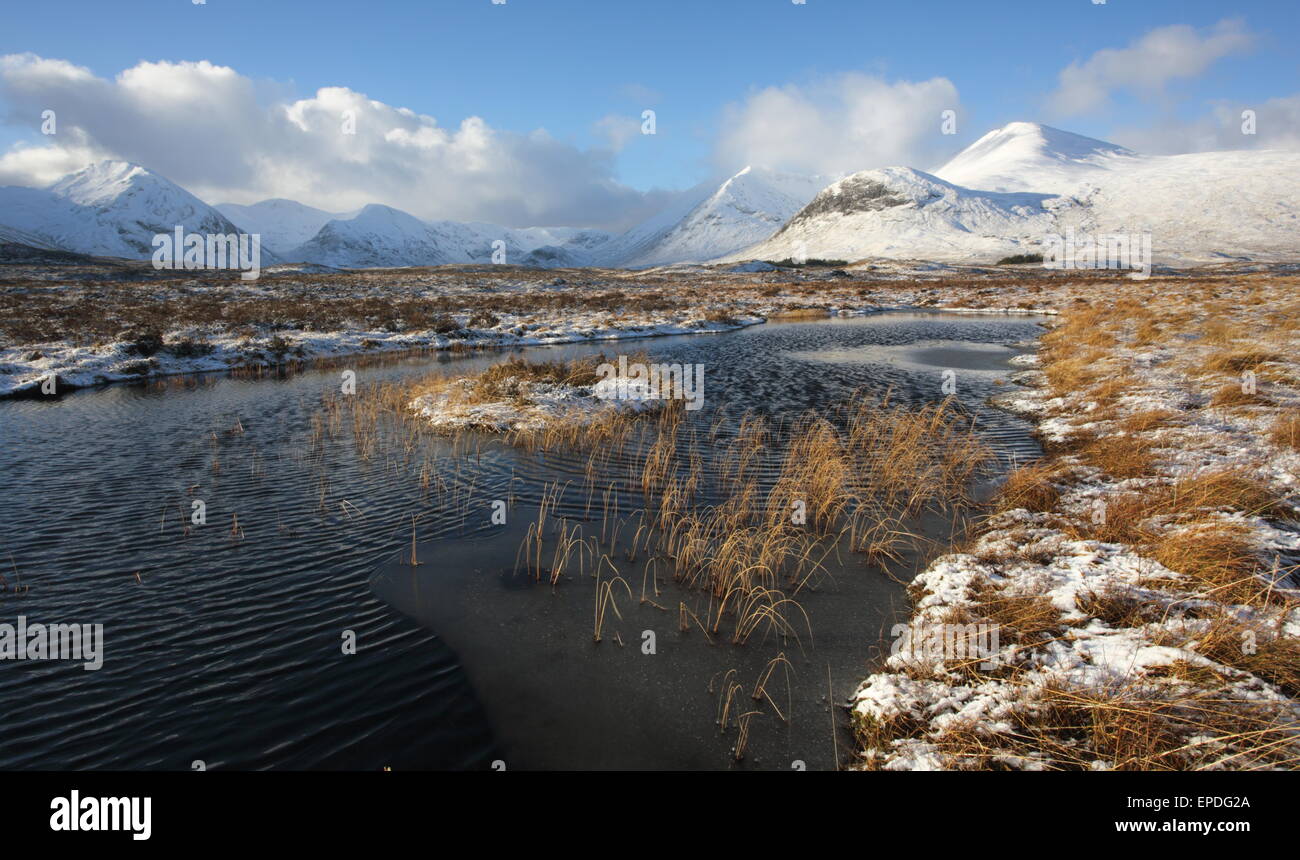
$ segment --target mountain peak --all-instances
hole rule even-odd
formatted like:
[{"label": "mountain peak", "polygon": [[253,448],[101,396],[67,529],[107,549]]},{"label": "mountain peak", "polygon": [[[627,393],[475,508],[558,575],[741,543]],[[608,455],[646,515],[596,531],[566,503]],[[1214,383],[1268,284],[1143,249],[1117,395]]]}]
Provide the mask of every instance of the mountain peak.
[{"label": "mountain peak", "polygon": [[93,206],[102,205],[113,200],[132,187],[148,179],[161,180],[141,165],[119,160],[104,160],[87,166],[62,178],[50,186],[48,190],[57,195],[80,205]]},{"label": "mountain peak", "polygon": [[1112,167],[1119,160],[1137,157],[1134,152],[1118,145],[1033,122],[1013,122],[982,136],[934,173],[941,178],[961,186],[992,191],[1020,191],[1063,192],[1074,186],[1089,173]]},{"label": "mountain peak", "polygon": [[1114,153],[1133,154],[1130,150],[1118,145],[1035,122],[1016,121],[989,132],[965,151],[969,152],[983,145],[984,149],[997,147],[1020,146],[1034,149],[1044,155],[1059,159],[1078,159],[1097,154]]},{"label": "mountain peak", "polygon": [[[610,246],[614,251],[611,257],[618,265],[641,267],[687,261],[705,261],[755,243],[770,235],[812,198],[826,183],[826,177],[790,174],[759,166],[749,165],[728,178],[713,190],[702,195],[698,202],[665,224],[659,216],[648,222],[654,229],[635,228]],[[636,242],[625,241],[632,236]]]},{"label": "mountain peak", "polygon": [[228,218],[175,183],[137,164],[120,160],[96,162],[68,175],[46,188],[7,189],[6,199],[0,199],[0,212],[17,219],[17,226],[56,247],[88,254],[136,259],[149,257],[153,250],[152,238],[180,227],[189,232],[227,234],[238,230]]}]

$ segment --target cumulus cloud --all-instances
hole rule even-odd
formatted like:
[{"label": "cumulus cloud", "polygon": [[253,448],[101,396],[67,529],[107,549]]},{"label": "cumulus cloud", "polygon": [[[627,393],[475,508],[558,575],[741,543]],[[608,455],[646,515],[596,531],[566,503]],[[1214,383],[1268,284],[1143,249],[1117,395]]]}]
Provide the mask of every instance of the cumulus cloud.
[{"label": "cumulus cloud", "polygon": [[1119,91],[1133,92],[1144,98],[1155,98],[1162,95],[1167,84],[1175,80],[1196,77],[1221,58],[1249,50],[1256,39],[1239,20],[1224,20],[1203,33],[1187,25],[1174,25],[1153,29],[1124,48],[1100,50],[1082,62],[1074,62],[1061,71],[1057,89],[1049,96],[1049,106],[1057,115],[1068,116],[1089,113],[1106,107],[1113,93]]},{"label": "cumulus cloud", "polygon": [[611,148],[616,151],[620,151],[632,140],[642,132],[643,119],[619,114],[608,114],[593,124],[592,129],[594,134],[606,140]]},{"label": "cumulus cloud", "polygon": [[845,73],[805,86],[790,85],[764,88],[725,109],[715,155],[720,167],[729,171],[749,164],[793,171],[831,175],[896,164],[927,166],[951,149],[951,138],[941,135],[942,111],[961,111],[956,87],[944,77],[919,82],[891,81],[859,73]]},{"label": "cumulus cloud", "polygon": [[621,228],[641,219],[661,205],[666,194],[643,194],[614,180],[614,147],[584,150],[552,137],[544,129],[522,134],[493,128],[476,116],[448,128],[429,116],[378,101],[344,87],[324,87],[310,97],[294,100],[227,67],[204,62],[142,62],[108,80],[64,60],[22,54],[0,57],[0,95],[9,107],[7,122],[39,129],[43,110],[56,111],[57,133],[41,144],[19,145],[0,157],[0,184],[43,184],[101,157],[120,158],[145,165],[212,202],[251,202],[268,197],[289,197],[327,210],[344,211],[377,201],[428,218],[488,221],[512,226],[569,224]]},{"label": "cumulus cloud", "polygon": [[[1192,121],[1169,117],[1149,127],[1117,129],[1110,137],[1138,151],[1156,154],[1175,154],[1189,152],[1252,149],[1300,150],[1300,93],[1290,96],[1271,99],[1255,104],[1216,102],[1206,114]],[[1253,111],[1253,134],[1246,133],[1247,125],[1246,111]]]}]

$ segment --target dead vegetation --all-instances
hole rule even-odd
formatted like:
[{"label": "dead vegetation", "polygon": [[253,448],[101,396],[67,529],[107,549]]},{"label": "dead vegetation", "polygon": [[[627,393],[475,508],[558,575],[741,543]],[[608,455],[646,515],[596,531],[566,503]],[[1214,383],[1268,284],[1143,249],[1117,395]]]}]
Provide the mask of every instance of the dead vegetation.
[{"label": "dead vegetation", "polygon": [[[926,713],[868,698],[853,712],[865,768],[897,767],[919,755],[938,766],[959,769],[1294,769],[1300,762],[1300,641],[1286,626],[1300,608],[1300,589],[1282,548],[1267,549],[1269,526],[1292,534],[1299,509],[1292,485],[1274,478],[1280,472],[1295,473],[1294,455],[1298,433],[1294,319],[1275,311],[1294,284],[1285,278],[1252,285],[1249,301],[1191,283],[1144,297],[1079,304],[1043,340],[1038,419],[1051,419],[1047,458],[1012,471],[992,501],[990,520],[964,548],[979,569],[957,602],[944,601],[926,587],[917,594],[924,607],[912,623],[991,621],[1017,650],[993,670],[969,662],[896,659],[863,686],[872,698],[890,676],[934,690],[935,701],[986,695],[1005,716],[999,728],[979,719],[930,722],[944,707]],[[1069,612],[1028,584],[1046,568],[1062,562],[1062,552],[1089,554],[1095,546],[1133,558],[1134,564],[1075,592]],[[1121,650],[1166,647],[1185,654],[1113,670],[1091,666],[1086,655],[1073,671],[1044,671],[1037,662],[1052,648],[1070,650],[1096,636],[1110,637]]]}]

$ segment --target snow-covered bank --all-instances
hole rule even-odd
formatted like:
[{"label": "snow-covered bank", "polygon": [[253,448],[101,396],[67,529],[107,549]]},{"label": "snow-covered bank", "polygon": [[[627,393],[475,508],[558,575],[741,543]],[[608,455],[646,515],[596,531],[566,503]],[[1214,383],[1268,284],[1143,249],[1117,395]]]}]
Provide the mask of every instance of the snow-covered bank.
[{"label": "snow-covered bank", "polygon": [[441,381],[431,390],[417,395],[407,407],[437,431],[478,430],[500,432],[543,430],[556,422],[571,428],[620,415],[656,411],[669,401],[659,391],[626,377],[611,376],[590,384],[573,384],[567,382],[527,378],[527,366],[521,366],[521,374],[497,378],[485,393],[479,377],[462,377]]},{"label": "snow-covered bank", "polygon": [[723,322],[697,318],[664,317],[622,325],[585,317],[548,323],[506,324],[490,330],[464,328],[444,335],[431,330],[394,333],[381,330],[353,330],[321,332],[290,330],[257,339],[217,331],[173,330],[164,335],[166,346],[145,357],[136,343],[124,340],[84,347],[55,342],[0,350],[0,398],[36,389],[53,374],[60,390],[167,376],[275,366],[290,361],[310,361],[403,352],[463,348],[501,348],[619,340],[661,336],[720,333],[762,323],[763,317],[747,316]]},{"label": "snow-covered bank", "polygon": [[[1134,282],[1113,271],[1051,273],[1035,267],[989,267],[876,260],[838,268],[786,266],[759,272],[731,272],[722,267],[676,267],[636,273],[596,269],[548,271],[497,266],[470,266],[362,271],[270,270],[252,284],[199,271],[178,276],[117,264],[7,265],[0,276],[0,397],[36,390],[54,374],[60,387],[72,388],[180,374],[214,372],[407,351],[525,346],[723,332],[790,314],[861,315],[897,309],[997,314],[1055,314],[1083,295],[1133,289]],[[1195,277],[1215,282],[1262,267],[1243,265],[1199,270]],[[1160,272],[1149,283],[1179,283],[1188,274]]]},{"label": "snow-covered bank", "polygon": [[[1295,358],[1300,332],[1293,277],[1210,286],[1189,283],[1079,303],[1046,338],[1041,360],[1020,376],[1027,389],[1002,396],[999,405],[1035,419],[1050,456],[1013,473],[974,540],[929,565],[912,583],[914,615],[881,671],[866,678],[851,700],[852,714],[863,748],[859,767],[889,769],[1238,769],[1295,767],[1300,741],[1300,584],[1294,574],[1300,554],[1296,491],[1300,488],[1300,363]],[[972,624],[996,627],[996,651],[972,660],[927,650],[927,632]]]},{"label": "snow-covered bank", "polygon": [[271,269],[256,283],[244,283],[200,272],[174,278],[120,266],[86,264],[73,267],[9,265],[0,284],[0,397],[40,390],[41,383],[55,377],[59,390],[172,375],[226,371],[405,351],[528,346],[732,331],[790,311],[850,315],[911,308],[997,313],[1052,313],[1054,292],[1020,283],[1022,274],[991,271],[921,265],[866,266],[848,271],[786,268],[760,273],[734,273],[697,267],[648,273],[572,270],[561,273],[487,266],[354,272]]}]

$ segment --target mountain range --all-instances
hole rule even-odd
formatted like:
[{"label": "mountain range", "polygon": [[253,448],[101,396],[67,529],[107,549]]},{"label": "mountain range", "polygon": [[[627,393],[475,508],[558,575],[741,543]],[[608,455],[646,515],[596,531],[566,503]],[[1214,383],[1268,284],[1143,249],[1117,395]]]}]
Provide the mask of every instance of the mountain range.
[{"label": "mountain range", "polygon": [[72,173],[47,188],[0,186],[0,236],[29,236],[38,246],[92,255],[135,259],[151,257],[153,250],[152,239],[156,234],[172,233],[179,224],[192,233],[231,233],[240,231],[228,218],[178,185],[138,165],[117,161],[104,161]]},{"label": "mountain range", "polygon": [[1041,251],[1045,235],[1073,232],[1097,236],[1150,234],[1156,263],[1193,263],[1233,259],[1294,260],[1300,257],[1300,152],[1245,150],[1148,157],[1115,145],[1033,123],[1012,123],[981,138],[933,173],[898,166],[857,172],[826,187],[767,240],[722,258],[734,260],[798,257],[853,260],[874,257],[979,262]]},{"label": "mountain range", "polygon": [[1157,261],[1183,262],[1231,259],[1294,259],[1300,255],[1300,152],[1233,151],[1147,157],[1123,147],[1035,123],[1016,122],[990,132],[931,173],[904,166],[873,167],[844,177],[808,176],[749,166],[717,185],[703,184],[682,194],[663,211],[623,233],[573,227],[511,228],[482,223],[428,220],[376,203],[338,214],[284,199],[213,206],[145,167],[118,161],[97,162],[45,188],[0,187],[0,242],[101,256],[141,259],[152,255],[152,236],[182,227],[189,233],[260,233],[266,265],[285,260],[346,268],[414,266],[500,261],[535,267],[603,266],[633,268],[714,261],[895,258],[984,262],[1039,249],[1045,235],[1070,229],[1095,234],[1150,233]]}]

